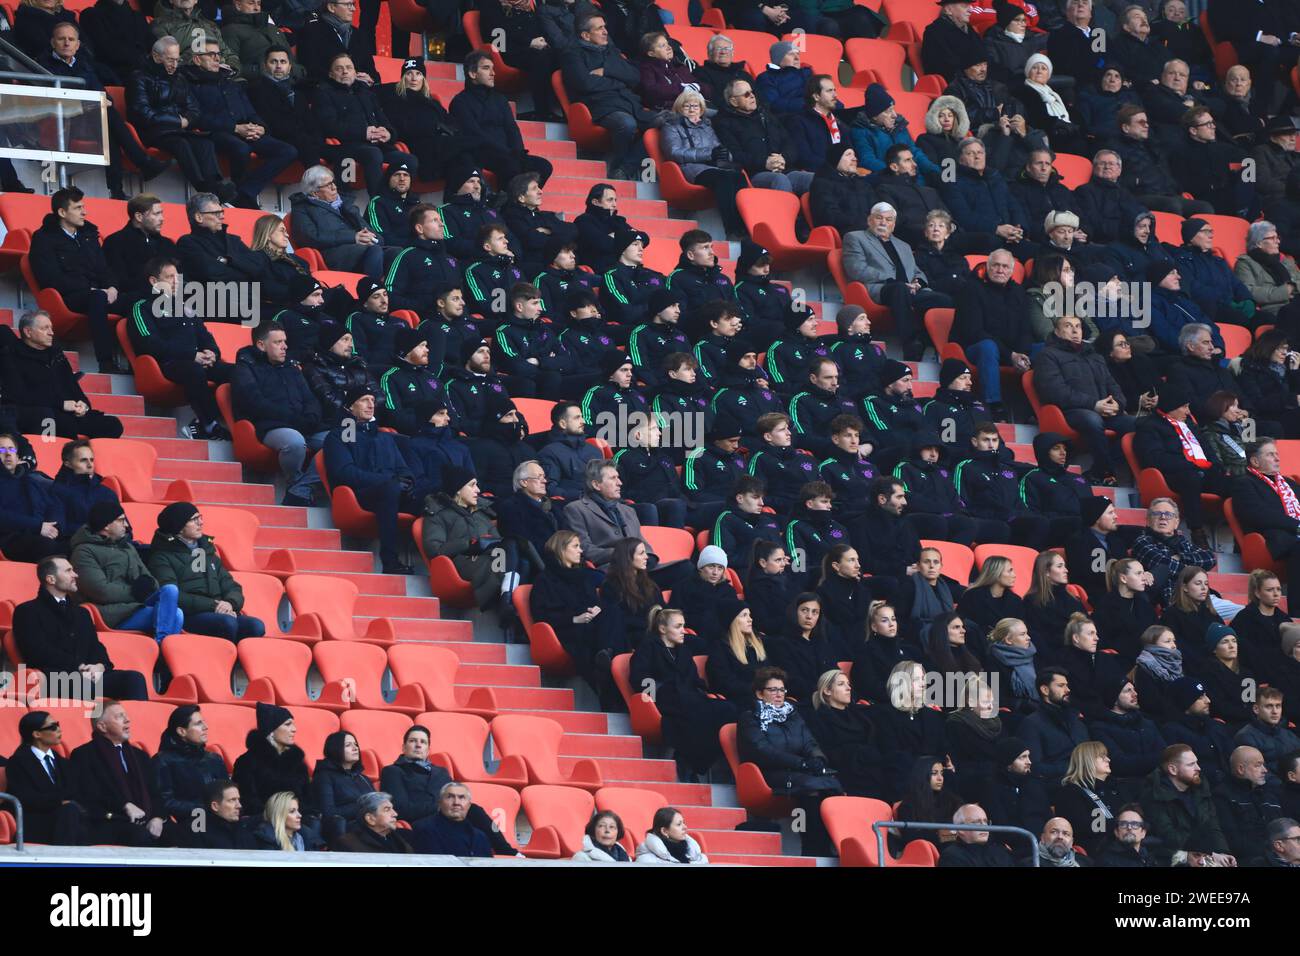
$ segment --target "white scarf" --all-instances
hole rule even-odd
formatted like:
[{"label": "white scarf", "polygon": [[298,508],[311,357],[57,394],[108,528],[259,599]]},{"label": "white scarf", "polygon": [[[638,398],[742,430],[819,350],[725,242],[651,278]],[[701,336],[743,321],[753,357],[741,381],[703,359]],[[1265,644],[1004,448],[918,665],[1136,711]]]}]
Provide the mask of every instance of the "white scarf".
[{"label": "white scarf", "polygon": [[1029,68],[1041,62],[1048,65],[1050,71],[1051,67],[1050,60],[1042,54],[1036,53],[1026,61],[1025,72],[1025,85],[1037,93],[1044,104],[1049,116],[1065,122],[1070,122],[1069,114],[1062,99],[1057,92],[1047,85],[1033,82],[1029,78]]}]

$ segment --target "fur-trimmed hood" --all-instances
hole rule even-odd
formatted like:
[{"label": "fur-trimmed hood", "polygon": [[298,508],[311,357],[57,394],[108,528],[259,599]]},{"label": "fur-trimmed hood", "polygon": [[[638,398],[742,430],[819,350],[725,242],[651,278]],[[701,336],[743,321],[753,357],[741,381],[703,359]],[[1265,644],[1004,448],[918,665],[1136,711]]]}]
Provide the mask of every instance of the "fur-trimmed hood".
[{"label": "fur-trimmed hood", "polygon": [[956,116],[955,137],[959,140],[965,139],[970,132],[970,122],[967,110],[963,101],[954,96],[943,95],[937,98],[932,102],[925,116],[924,124],[927,132],[936,135],[942,134],[938,119],[938,112],[943,109],[951,109]]}]

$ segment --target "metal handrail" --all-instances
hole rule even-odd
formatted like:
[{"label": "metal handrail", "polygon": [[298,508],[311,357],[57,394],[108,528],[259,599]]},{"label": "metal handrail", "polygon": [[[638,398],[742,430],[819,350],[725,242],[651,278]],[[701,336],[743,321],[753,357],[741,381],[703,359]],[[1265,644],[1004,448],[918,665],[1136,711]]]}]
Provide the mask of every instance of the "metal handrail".
[{"label": "metal handrail", "polygon": [[0,802],[8,801],[12,803],[15,809],[16,828],[16,838],[15,845],[18,852],[24,851],[24,812],[22,804],[18,798],[7,792],[0,791]]},{"label": "metal handrail", "polygon": [[[38,73],[53,76],[52,72],[35,61],[22,50],[14,45],[8,40],[0,36],[0,50],[11,56],[15,56],[22,62]],[[20,79],[28,74],[19,74]]]},{"label": "metal handrail", "polygon": [[970,831],[1010,833],[1024,836],[1030,842],[1032,866],[1036,868],[1040,865],[1037,849],[1038,839],[1030,831],[1015,826],[980,824],[949,824],[902,821],[874,821],[871,827],[876,836],[878,865],[884,868],[886,858],[885,829],[904,832],[910,829],[928,831]]},{"label": "metal handrail", "polygon": [[84,86],[86,81],[83,77],[75,76],[58,76],[51,74],[47,71],[43,74],[22,73],[11,71],[0,71],[0,79],[9,79],[40,83],[53,83],[57,88],[63,85]]}]

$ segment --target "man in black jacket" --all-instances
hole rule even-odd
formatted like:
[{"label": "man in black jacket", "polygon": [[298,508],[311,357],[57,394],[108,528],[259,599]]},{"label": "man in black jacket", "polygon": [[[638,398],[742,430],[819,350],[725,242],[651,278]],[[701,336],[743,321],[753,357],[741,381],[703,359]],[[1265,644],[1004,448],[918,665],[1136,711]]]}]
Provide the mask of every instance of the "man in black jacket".
[{"label": "man in black jacket", "polygon": [[24,812],[25,838],[30,841],[59,845],[81,845],[88,841],[86,811],[77,801],[78,793],[76,773],[70,762],[58,753],[64,735],[60,723],[48,711],[34,710],[23,714],[17,723],[20,744],[8,759],[6,789],[21,802]]},{"label": "man in black jacket", "polygon": [[48,312],[36,311],[23,313],[18,322],[19,340],[3,358],[3,393],[7,402],[15,405],[18,427],[27,434],[47,433],[49,423],[53,423],[55,433],[61,437],[118,438],[124,432],[121,420],[92,408],[63,350],[55,346],[53,324]]},{"label": "man in black jacket", "polygon": [[513,494],[500,501],[496,507],[499,530],[507,548],[514,546],[519,554],[518,567],[522,582],[526,583],[544,568],[545,543],[558,529],[558,508],[554,506],[547,492],[548,478],[539,461],[529,460],[517,466],[512,477]]},{"label": "man in black jacket", "polygon": [[1126,804],[1116,815],[1113,837],[1105,842],[1096,859],[1097,866],[1123,868],[1138,868],[1153,867],[1157,865],[1142,844],[1147,835],[1147,826],[1141,807],[1137,804]]},{"label": "man in black jacket", "polygon": [[1269,781],[1269,770],[1262,754],[1256,747],[1239,746],[1230,755],[1230,776],[1214,789],[1214,799],[1218,818],[1231,852],[1242,866],[1260,865],[1267,847],[1265,835],[1269,822],[1284,815],[1276,783]]},{"label": "man in black jacket", "polygon": [[350,825],[347,831],[333,842],[332,849],[337,852],[352,852],[398,854],[413,853],[412,847],[397,827],[398,817],[391,794],[383,792],[371,792],[363,795],[358,799],[357,817]]},{"label": "man in black jacket", "polygon": [[190,826],[188,820],[180,820],[183,844],[199,849],[257,850],[259,846],[250,829],[241,823],[242,804],[238,785],[228,778],[211,782],[205,795],[201,827]]},{"label": "man in black jacket", "polygon": [[79,800],[85,808],[97,842],[143,847],[160,845],[168,826],[156,780],[146,751],[130,742],[131,721],[124,708],[117,700],[104,700],[91,739],[71,753],[70,759],[77,776]]},{"label": "man in black jacket", "polygon": [[576,242],[577,234],[576,228],[572,223],[564,221],[559,214],[541,210],[543,195],[539,173],[529,172],[520,174],[509,181],[507,188],[510,199],[501,212],[505,224],[517,242],[516,251],[525,276],[533,276],[544,269],[548,261],[545,253],[553,240]]},{"label": "man in black jacket", "polygon": [[873,484],[869,503],[864,514],[849,526],[850,537],[859,555],[863,572],[871,574],[870,584],[873,597],[895,600],[902,584],[916,569],[920,554],[920,540],[912,526],[902,518],[907,506],[907,497],[902,482],[891,477],[883,477]]},{"label": "man in black jacket", "polygon": [[936,433],[922,431],[913,437],[910,457],[900,461],[893,470],[893,477],[900,482],[907,497],[908,512],[907,521],[920,538],[945,540],[970,547],[976,540],[982,543],[1007,543],[1010,539],[1010,530],[1006,524],[992,519],[979,519],[963,514],[963,503],[957,493],[952,476],[952,465],[948,460],[948,449]]},{"label": "man in black jacket", "polygon": [[638,173],[634,165],[641,152],[640,133],[654,124],[654,115],[642,107],[636,91],[640,84],[640,73],[611,42],[605,16],[592,12],[579,17],[576,24],[579,41],[562,55],[561,64],[565,89],[574,100],[589,107],[593,119],[610,133],[612,144],[608,157],[610,176],[615,178],[634,179]]},{"label": "man in black jacket", "polygon": [[1171,695],[1172,704],[1182,712],[1180,716],[1163,724],[1161,730],[1168,744],[1185,744],[1191,747],[1202,763],[1202,772],[1209,786],[1216,790],[1227,778],[1230,770],[1229,761],[1235,746],[1232,733],[1225,723],[1211,716],[1211,701],[1204,684],[1191,677],[1185,676],[1175,681]]},{"label": "man in black jacket", "polygon": [[[229,231],[224,219],[225,213],[221,199],[212,193],[200,192],[191,196],[185,205],[190,224],[190,232],[179,239],[177,248],[181,261],[181,273],[188,281],[209,282],[251,282],[260,279],[266,267],[265,257],[251,251],[238,234]],[[229,321],[243,320],[244,315],[208,316],[208,318]]]},{"label": "man in black jacket", "polygon": [[874,183],[879,178],[860,175],[855,152],[847,137],[841,142],[827,147],[825,163],[815,173],[810,189],[810,199],[813,218],[812,226],[826,225],[835,228],[842,234],[855,230],[865,221],[877,199]]},{"label": "man in black jacket", "polygon": [[585,469],[588,462],[602,458],[601,450],[586,442],[586,427],[581,406],[571,402],[558,402],[551,410],[552,430],[538,457],[547,478],[547,493],[570,502],[577,499],[585,492]]},{"label": "man in black jacket", "polygon": [[197,419],[188,427],[189,437],[205,439],[229,438],[210,385],[217,386],[231,381],[234,366],[221,358],[219,346],[204,325],[202,317],[195,316],[183,300],[177,263],[173,258],[158,258],[147,263],[145,271],[153,293],[133,303],[125,319],[129,338],[136,353],[153,357],[166,378],[182,387]]},{"label": "man in black jacket", "polygon": [[814,174],[801,168],[801,162],[796,143],[776,116],[758,101],[750,81],[744,78],[731,81],[724,94],[726,103],[714,119],[714,127],[720,141],[749,175],[755,187],[778,189],[802,195],[810,189]]},{"label": "man in black jacket", "polygon": [[1234,512],[1245,533],[1261,533],[1272,557],[1287,564],[1288,570],[1287,580],[1300,582],[1300,485],[1280,473],[1280,455],[1274,440],[1263,438],[1246,446],[1248,467],[1246,473],[1233,481],[1231,487]]},{"label": "man in black jacket", "polygon": [[[967,867],[990,867],[1001,868],[1015,866],[1014,858],[999,841],[990,841],[990,833],[986,831],[958,831],[954,842],[945,844],[937,865],[944,868]],[[953,817],[953,823],[970,825],[989,824],[989,816],[979,804],[972,803],[959,806]]]},{"label": "man in black jacket", "polygon": [[344,174],[340,179],[348,189],[356,189],[356,175],[348,176],[346,165],[340,166],[340,159],[351,159],[360,166],[368,189],[376,193],[383,182],[384,164],[406,162],[415,167],[416,157],[396,150],[397,135],[369,85],[361,80],[350,54],[339,52],[328,60],[328,75],[317,86],[312,106],[325,137],[339,139],[339,145],[326,145],[325,154]]},{"label": "man in black jacket", "polygon": [[[1034,150],[1031,154],[1025,167],[1016,178],[1007,184],[1010,193],[1025,209],[1029,226],[1027,232],[1030,239],[1041,244],[1046,244],[1049,240],[1044,228],[1045,217],[1051,212],[1079,212],[1073,192],[1063,184],[1060,174],[1053,167],[1054,154],[1046,150]],[[1075,242],[1086,241],[1087,235],[1076,229]]]},{"label": "man in black jacket", "polygon": [[281,473],[287,484],[282,506],[311,505],[320,481],[317,470],[312,466],[312,456],[323,447],[327,431],[318,402],[309,387],[298,363],[289,360],[287,336],[282,326],[275,321],[265,321],[253,329],[251,346],[240,350],[232,377],[233,410],[236,417],[253,421],[258,441],[277,452]]},{"label": "man in black jacket", "polygon": [[1089,182],[1078,187],[1074,192],[1076,210],[1080,217],[1080,225],[1093,244],[1113,243],[1123,235],[1131,234],[1133,222],[1145,207],[1121,184],[1123,161],[1119,153],[1106,148],[1097,152],[1093,159],[1093,172]]},{"label": "man in black jacket", "polygon": [[162,37],[153,44],[150,62],[134,74],[127,89],[129,119],[146,145],[160,147],[173,155],[191,187],[200,192],[217,192],[224,201],[232,201],[235,195],[235,186],[222,178],[212,139],[197,127],[201,108],[187,79],[177,71],[181,61],[180,45],[173,37]]},{"label": "man in black jacket", "polygon": [[[409,222],[413,237],[409,245],[399,251],[388,266],[384,281],[389,293],[391,309],[416,311],[424,321],[439,318],[436,298],[440,290],[453,286],[460,288],[461,272],[457,259],[448,254],[444,241],[445,234],[443,220],[435,206],[421,203],[410,209]],[[435,367],[441,366],[444,352],[439,348],[435,353]]]},{"label": "man in black jacket", "polygon": [[1107,62],[1106,55],[1098,50],[1098,33],[1104,36],[1104,31],[1098,31],[1098,25],[1093,18],[1093,0],[1068,0],[1063,4],[1066,23],[1050,31],[1046,52],[1054,68],[1054,75],[1073,78],[1078,88],[1093,85]]},{"label": "man in black jacket", "polygon": [[1066,559],[1071,581],[1083,586],[1094,606],[1106,592],[1106,569],[1110,560],[1125,556],[1128,548],[1121,535],[1116,533],[1119,518],[1110,498],[1095,496],[1080,502],[1081,531],[1066,543]]},{"label": "man in black jacket", "polygon": [[108,318],[109,307],[118,301],[119,291],[100,245],[99,230],[86,219],[84,193],[74,186],[57,190],[51,197],[51,212],[31,237],[29,260],[35,279],[40,286],[58,291],[69,309],[87,315],[100,372],[124,374],[127,369],[116,359],[116,345]]},{"label": "man in black jacket", "polygon": [[379,78],[374,59],[375,41],[373,32],[354,28],[352,22],[355,3],[348,0],[327,0],[318,12],[312,14],[302,28],[296,32],[298,58],[307,71],[308,78],[315,81],[323,81],[332,72],[334,56],[347,54],[356,67],[358,80],[368,86],[378,82]]},{"label": "man in black jacket", "polygon": [[914,249],[924,240],[923,232],[927,214],[934,209],[948,211],[937,190],[921,183],[917,171],[917,165],[912,149],[904,143],[894,143],[885,151],[886,170],[870,177],[878,193],[880,200],[894,206],[897,214],[895,234]]},{"label": "man in black jacket", "polygon": [[977,370],[983,400],[994,420],[1006,418],[1001,401],[1000,367],[1005,364],[1022,373],[1032,365],[1028,354],[1032,343],[1032,334],[1027,319],[1029,303],[1023,288],[1012,279],[1015,260],[1009,251],[1001,249],[989,254],[985,275],[981,280],[967,282],[958,294],[951,340],[962,345]]},{"label": "man in black jacket", "polygon": [[132,197],[126,204],[127,224],[121,229],[106,238],[103,243],[103,252],[123,302],[132,302],[149,295],[152,286],[144,269],[153,260],[159,258],[179,258],[175,242],[163,234],[164,210],[162,199],[147,193],[141,193]]},{"label": "man in black jacket", "polygon": [[1184,199],[1163,155],[1156,143],[1152,141],[1150,123],[1145,108],[1131,103],[1120,108],[1117,114],[1119,134],[1115,141],[1115,147],[1122,161],[1121,184],[1132,192],[1136,199],[1147,209],[1174,213],[1186,217],[1215,212],[1213,206],[1208,202]]},{"label": "man in black jacket", "polygon": [[940,16],[925,28],[921,49],[921,58],[926,74],[938,74],[950,81],[960,74],[961,64],[973,51],[983,48],[983,40],[970,25],[971,7],[970,0],[939,0],[941,11]]},{"label": "man in black jacket", "polygon": [[116,669],[98,638],[89,613],[70,599],[77,593],[77,573],[66,558],[55,556],[43,559],[37,566],[39,589],[35,598],[18,605],[13,612],[13,636],[23,662],[28,666],[43,671],[52,686],[43,696],[51,697],[64,696],[92,699],[90,681],[98,684],[94,691],[118,699],[147,700],[146,678],[137,671]]},{"label": "man in black jacket", "polygon": [[1252,183],[1242,178],[1240,165],[1246,157],[1245,151],[1235,144],[1216,140],[1217,123],[1208,108],[1194,107],[1183,114],[1179,124],[1185,135],[1171,155],[1171,169],[1181,190],[1212,204],[1216,213],[1252,219],[1258,214],[1258,203]]},{"label": "man in black jacket", "polygon": [[[476,260],[487,258],[490,254],[483,245],[482,230],[488,226],[498,226],[506,238],[506,249],[513,258],[518,245],[491,202],[482,172],[478,167],[467,165],[449,168],[444,181],[444,203],[439,209],[447,249],[459,259],[463,269]],[[520,276],[511,278],[511,282],[524,280],[522,270],[518,270]],[[494,311],[505,312],[504,306],[498,310],[494,305]]]},{"label": "man in black jacket", "polygon": [[954,475],[954,484],[970,515],[979,519],[989,519],[1010,524],[1010,542],[1040,550],[1045,547],[1050,533],[1051,521],[1043,515],[1029,512],[1019,494],[1019,478],[1011,460],[1003,458],[1001,437],[995,424],[986,422],[979,425],[971,439],[969,456],[958,463]]},{"label": "man in black jacket", "polygon": [[154,38],[145,15],[126,0],[98,0],[93,7],[80,11],[79,20],[86,45],[94,50],[97,62],[108,67],[121,78],[126,78],[148,59]]},{"label": "man in black jacket", "polygon": [[319,121],[310,106],[310,97],[305,85],[294,79],[292,59],[286,50],[271,46],[265,53],[260,75],[248,81],[247,95],[258,115],[262,117],[271,135],[294,146],[298,161],[306,168],[318,163],[324,154],[325,144]]},{"label": "man in black jacket", "polygon": [[495,68],[491,56],[483,50],[475,50],[468,54],[464,63],[465,89],[454,97],[449,108],[450,114],[458,123],[466,152],[480,158],[481,163],[496,174],[499,182],[508,182],[515,176],[525,171],[538,173],[540,185],[544,186],[552,173],[553,165],[545,158],[528,154],[509,101],[495,90]]},{"label": "man in black jacket", "polygon": [[1068,676],[1062,669],[1046,668],[1036,674],[1035,682],[1040,698],[1038,709],[1023,720],[1017,732],[1030,751],[1034,772],[1039,778],[1052,785],[1057,784],[1067,771],[1071,755],[1075,747],[1088,739],[1087,731],[1078,711],[1071,701]]}]

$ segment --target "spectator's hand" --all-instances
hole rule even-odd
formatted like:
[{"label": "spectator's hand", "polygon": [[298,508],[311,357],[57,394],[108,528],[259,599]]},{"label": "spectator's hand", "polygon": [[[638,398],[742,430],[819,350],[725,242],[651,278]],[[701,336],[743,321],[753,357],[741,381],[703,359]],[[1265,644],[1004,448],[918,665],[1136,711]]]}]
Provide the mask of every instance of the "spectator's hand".
[{"label": "spectator's hand", "polygon": [[355,233],[355,239],[358,244],[368,245],[378,242],[378,237],[368,229],[364,228]]},{"label": "spectator's hand", "polygon": [[914,279],[908,283],[908,287],[911,294],[915,295],[920,290],[921,286],[920,281]]},{"label": "spectator's hand", "polygon": [[180,119],[180,124],[182,129],[186,129],[190,126],[188,119],[183,116]]},{"label": "spectator's hand", "polygon": [[1013,352],[1011,356],[1011,360],[1014,367],[1021,371],[1028,370],[1031,366],[1031,360],[1024,353]]},{"label": "spectator's hand", "polygon": [[918,572],[919,568],[918,564],[914,563],[907,566],[906,570],[906,574],[910,576],[914,575]]},{"label": "spectator's hand", "polygon": [[1154,575],[1148,571],[1144,571],[1142,576],[1148,588],[1154,587],[1155,583]]},{"label": "spectator's hand", "polygon": [[114,287],[109,287],[102,290],[105,292],[108,304],[112,304],[118,299],[118,290]]},{"label": "spectator's hand", "polygon": [[1010,135],[1011,131],[1011,119],[1004,114],[999,116],[998,121],[1000,129],[1003,135]]},{"label": "spectator's hand", "polygon": [[57,523],[47,521],[42,523],[40,531],[41,536],[48,539],[56,539],[59,534]]},{"label": "spectator's hand", "polygon": [[545,38],[541,37],[535,37],[530,43],[530,47],[535,50],[547,49],[548,44]]},{"label": "spectator's hand", "polygon": [[1265,34],[1259,37],[1259,42],[1271,46],[1280,46],[1282,41],[1277,36],[1269,34]]},{"label": "spectator's hand", "polygon": [[235,616],[235,612],[231,603],[224,600],[219,600],[215,602],[214,611],[220,614],[230,616]]},{"label": "spectator's hand", "polygon": [[77,407],[80,403],[75,400],[66,400],[62,403],[62,407],[65,412],[76,413]]},{"label": "spectator's hand", "polygon": [[143,810],[133,803],[127,802],[124,808],[126,815],[131,823],[137,823],[145,819],[146,815]]},{"label": "spectator's hand", "polygon": [[1027,127],[1025,119],[1022,115],[1016,114],[1011,119],[1011,126],[1012,132],[1018,136],[1023,137],[1027,135]]},{"label": "spectator's hand", "polygon": [[1100,415],[1104,417],[1111,417],[1118,413],[1118,405],[1112,396],[1108,395],[1106,398],[1095,403],[1094,410]]},{"label": "spectator's hand", "polygon": [[358,72],[357,71],[355,79],[368,85],[373,85],[374,80],[368,73]]},{"label": "spectator's hand", "polygon": [[164,821],[159,817],[154,817],[147,822],[147,829],[151,836],[156,839],[160,837],[164,826]]},{"label": "spectator's hand", "polygon": [[1074,241],[1080,243],[1085,243],[1089,240],[1086,234],[1082,229],[1076,229],[1074,237]]},{"label": "spectator's hand", "polygon": [[591,75],[601,76],[601,77],[605,76],[603,67],[601,67],[591,71]]},{"label": "spectator's hand", "polygon": [[204,350],[200,350],[195,353],[194,360],[196,364],[207,366],[208,362],[206,357],[208,353]]},{"label": "spectator's hand", "polygon": [[999,237],[1006,239],[1018,239],[1020,236],[1020,230],[1016,226],[1009,224],[1003,224],[996,227],[995,232]]},{"label": "spectator's hand", "polygon": [[784,159],[780,154],[774,153],[768,156],[765,162],[765,168],[769,171],[780,171],[784,166]]},{"label": "spectator's hand", "polygon": [[1214,853],[1211,856],[1217,866],[1226,867],[1237,867],[1236,857],[1230,854]]},{"label": "spectator's hand", "polygon": [[237,123],[234,128],[235,134],[245,140],[255,138],[253,134],[256,128],[253,124],[247,123]]}]

